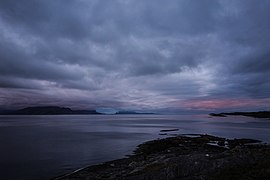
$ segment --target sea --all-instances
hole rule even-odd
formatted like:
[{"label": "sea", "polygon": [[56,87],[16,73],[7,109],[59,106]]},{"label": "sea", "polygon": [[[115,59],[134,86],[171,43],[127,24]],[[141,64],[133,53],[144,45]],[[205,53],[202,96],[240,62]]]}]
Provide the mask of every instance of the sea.
[{"label": "sea", "polygon": [[[107,161],[122,158],[133,153],[137,145],[146,141],[163,138],[177,134],[207,134],[229,138],[251,138],[260,140],[266,143],[270,143],[270,120],[242,116],[212,117],[208,115],[153,115],[147,115],[40,115],[22,116],[16,115],[0,116],[0,179],[11,180],[48,180],[90,165],[98,164]],[[165,135],[161,130],[178,129],[177,131],[172,131]]]}]

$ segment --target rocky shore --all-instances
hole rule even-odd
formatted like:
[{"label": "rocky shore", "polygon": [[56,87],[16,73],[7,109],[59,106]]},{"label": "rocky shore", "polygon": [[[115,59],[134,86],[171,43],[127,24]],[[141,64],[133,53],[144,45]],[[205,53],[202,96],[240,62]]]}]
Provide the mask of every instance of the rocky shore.
[{"label": "rocky shore", "polygon": [[270,118],[270,111],[261,111],[257,112],[240,112],[224,113],[211,113],[208,115],[212,116],[221,117],[225,117],[229,115],[240,116],[245,116],[257,118]]},{"label": "rocky shore", "polygon": [[180,135],[173,137],[151,141],[139,145],[132,155],[125,158],[108,162],[98,165],[90,166],[67,175],[55,179],[58,180],[72,180],[87,179],[91,180],[110,179],[145,180],[184,179],[184,180],[209,179],[231,180],[234,179],[246,180],[253,179],[270,179],[270,145],[264,144],[259,141],[251,139],[228,139],[207,135],[197,135]]}]

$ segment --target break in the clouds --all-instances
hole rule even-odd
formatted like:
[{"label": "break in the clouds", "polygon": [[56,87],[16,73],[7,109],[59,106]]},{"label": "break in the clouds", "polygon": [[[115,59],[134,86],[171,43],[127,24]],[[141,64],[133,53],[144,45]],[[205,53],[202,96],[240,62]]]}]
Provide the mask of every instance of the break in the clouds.
[{"label": "break in the clouds", "polygon": [[189,110],[217,110],[240,109],[244,110],[269,108],[270,98],[270,40],[270,0],[240,0],[236,1],[228,0],[173,0],[169,1],[157,0],[117,0],[113,1],[99,0],[19,0],[0,0],[0,108],[16,108],[31,105],[60,105],[78,108],[103,108],[160,110],[164,109],[176,111]]}]

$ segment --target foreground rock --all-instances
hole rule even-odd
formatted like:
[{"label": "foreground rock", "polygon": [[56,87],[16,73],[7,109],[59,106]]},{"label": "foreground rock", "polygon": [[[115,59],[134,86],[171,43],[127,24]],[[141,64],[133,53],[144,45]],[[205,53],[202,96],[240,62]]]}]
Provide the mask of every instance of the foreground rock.
[{"label": "foreground rock", "polygon": [[204,179],[270,179],[270,146],[258,142],[260,141],[249,139],[236,139],[232,140],[206,135],[196,135],[188,136],[182,135],[175,137],[170,137],[165,139],[150,141],[140,145],[130,157],[104,163],[100,165],[91,166],[68,175],[55,179],[62,180],[89,179],[115,179],[142,180],[152,179],[156,180],[173,179],[183,179],[187,180]]}]

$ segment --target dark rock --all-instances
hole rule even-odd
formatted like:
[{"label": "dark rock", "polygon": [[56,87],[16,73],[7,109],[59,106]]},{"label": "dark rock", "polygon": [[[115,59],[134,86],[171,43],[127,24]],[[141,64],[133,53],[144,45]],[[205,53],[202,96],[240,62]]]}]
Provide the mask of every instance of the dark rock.
[{"label": "dark rock", "polygon": [[215,113],[211,113],[208,115],[218,117],[227,117],[222,113],[219,114]]},{"label": "dark rock", "polygon": [[212,113],[209,115],[214,116],[225,117],[227,115],[236,115],[247,116],[257,118],[269,118],[270,116],[270,111],[261,111],[257,112],[238,112],[226,113],[222,113],[218,114]]},{"label": "dark rock", "polygon": [[184,136],[180,136],[146,142],[138,146],[133,155],[128,156],[130,157],[104,163],[100,165],[90,166],[74,173],[57,178],[62,180],[81,179],[119,179],[136,180],[153,179],[157,180],[170,179],[251,179],[269,179],[270,175],[270,146],[265,144],[257,143],[260,141],[249,139],[235,139],[231,140],[208,135],[198,135],[193,137]]},{"label": "dark rock", "polygon": [[179,131],[179,129],[163,129],[165,130],[160,130],[160,132],[168,132],[175,131]]}]

